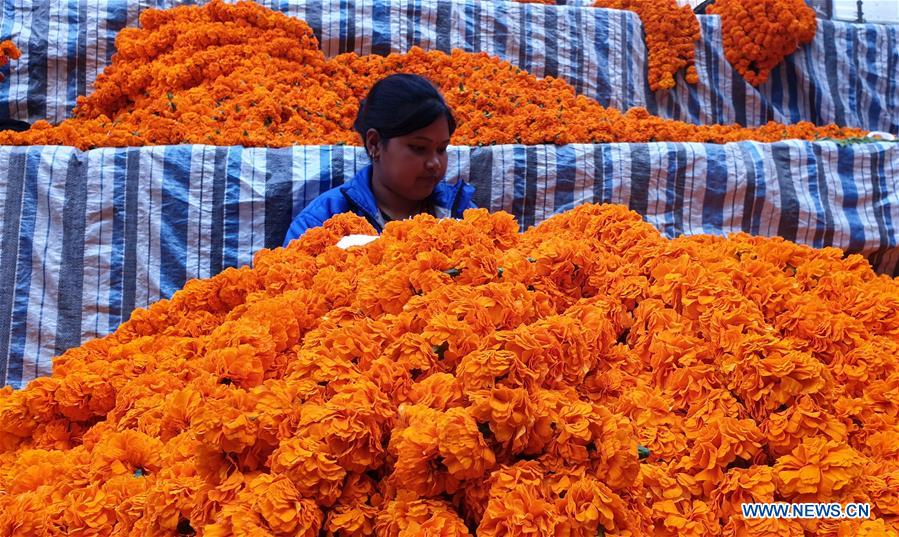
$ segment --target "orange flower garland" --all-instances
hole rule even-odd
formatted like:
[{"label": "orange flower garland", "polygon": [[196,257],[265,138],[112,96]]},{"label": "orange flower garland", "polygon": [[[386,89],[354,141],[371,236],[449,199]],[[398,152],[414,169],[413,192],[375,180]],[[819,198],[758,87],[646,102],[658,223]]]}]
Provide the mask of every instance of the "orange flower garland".
[{"label": "orange flower garland", "polygon": [[724,49],[726,58],[749,84],[757,86],[766,82],[772,69],[782,62],[784,58],[796,51],[799,46],[809,43],[814,37],[817,27],[815,12],[804,0],[755,0],[748,2],[741,0],[716,0],[707,12],[721,16]]},{"label": "orange flower garland", "polygon": [[749,139],[769,142],[790,138],[807,139],[860,136],[862,131],[832,126],[816,127],[810,123],[784,125],[773,123],[752,130],[734,125],[698,126],[652,116],[640,107],[623,113],[576,94],[571,86],[556,78],[539,79],[487,54],[425,52],[419,49],[388,57],[347,54],[327,61],[307,24],[253,3],[228,4],[215,0],[202,7],[184,6],[165,11],[148,10],[141,14],[141,29],[129,28],[120,31],[112,64],[97,78],[93,95],[79,98],[74,117],[56,126],[38,120],[28,132],[0,132],[0,145],[70,145],[81,149],[183,143],[281,147],[296,144],[360,144],[351,127],[360,100],[376,80],[395,72],[412,72],[427,75],[439,86],[460,120],[453,142],[465,145],[514,143],[535,144],[672,141],[722,143]]},{"label": "orange flower garland", "polygon": [[679,6],[676,0],[596,0],[595,7],[633,11],[638,15],[643,25],[648,56],[648,80],[651,91],[667,90],[675,88],[675,74],[686,68],[686,81],[691,84],[698,83],[698,74],[695,67],[695,45],[701,38],[699,22],[689,5]]},{"label": "orange flower garland", "polygon": [[[898,535],[899,417],[899,281],[874,274],[862,257],[744,235],[665,239],[636,214],[619,206],[584,205],[520,234],[510,215],[470,209],[463,220],[439,220],[427,215],[388,224],[378,241],[345,251],[333,245],[346,234],[374,232],[364,220],[351,214],[338,215],[285,248],[260,251],[251,268],[228,269],[209,280],[193,280],[171,298],[137,311],[115,332],[57,357],[52,376],[37,379],[21,391],[0,390],[0,535],[275,535],[384,536],[419,535],[799,536]],[[871,520],[784,520],[742,519],[742,502],[870,502]]]},{"label": "orange flower garland", "polygon": [[[7,65],[11,59],[16,60],[20,58],[21,52],[12,41],[8,40],[0,42],[0,67]],[[4,75],[0,74],[0,81],[6,79]]]}]

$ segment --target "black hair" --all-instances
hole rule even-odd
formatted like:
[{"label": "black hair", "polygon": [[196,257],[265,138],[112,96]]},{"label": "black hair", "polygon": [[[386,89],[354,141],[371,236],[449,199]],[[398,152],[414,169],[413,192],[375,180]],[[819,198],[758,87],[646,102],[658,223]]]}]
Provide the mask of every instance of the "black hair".
[{"label": "black hair", "polygon": [[451,136],[457,126],[451,110],[436,87],[427,79],[418,75],[401,73],[388,76],[375,83],[365,99],[361,100],[359,111],[353,129],[361,135],[364,146],[366,143],[366,133],[373,128],[385,142],[392,138],[406,135],[429,125],[442,116],[446,117]]}]

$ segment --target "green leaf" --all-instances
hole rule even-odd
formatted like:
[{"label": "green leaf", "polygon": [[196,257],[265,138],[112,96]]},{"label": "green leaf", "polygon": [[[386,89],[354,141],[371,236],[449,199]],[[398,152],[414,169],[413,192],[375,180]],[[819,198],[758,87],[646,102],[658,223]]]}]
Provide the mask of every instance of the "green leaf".
[{"label": "green leaf", "polygon": [[651,453],[650,449],[642,445],[639,445],[637,449],[638,458],[641,460],[645,459],[649,457]]},{"label": "green leaf", "polygon": [[456,268],[451,268],[444,271],[445,273],[454,278],[460,275],[462,271]]}]

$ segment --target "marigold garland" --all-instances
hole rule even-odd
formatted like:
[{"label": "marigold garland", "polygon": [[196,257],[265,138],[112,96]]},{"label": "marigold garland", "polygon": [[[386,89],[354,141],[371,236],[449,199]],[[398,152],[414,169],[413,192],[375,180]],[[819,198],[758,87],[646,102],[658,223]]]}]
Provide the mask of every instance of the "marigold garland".
[{"label": "marigold garland", "polygon": [[721,16],[722,31],[725,56],[746,81],[755,86],[765,83],[772,70],[800,46],[811,42],[815,35],[817,27],[815,12],[804,0],[755,0],[748,2],[741,0],[716,0],[707,12]]},{"label": "marigold garland", "polygon": [[[373,233],[368,223],[352,214],[338,215],[284,249],[259,251],[252,267],[229,269],[210,279],[190,281],[170,299],[136,311],[116,332],[58,356],[52,376],[36,379],[21,391],[0,390],[0,535],[279,535],[378,536],[422,535],[797,536],[899,535],[899,422],[899,281],[874,274],[865,259],[831,248],[815,250],[775,238],[698,236],[668,240],[623,206],[584,205],[520,234],[511,215],[470,209],[462,220],[437,220],[428,215],[388,224],[378,241],[345,251],[334,246],[347,233]],[[744,520],[741,503],[774,501],[869,502],[873,508],[871,520]]]},{"label": "marigold garland", "polygon": [[40,120],[27,132],[0,132],[0,145],[70,145],[81,149],[183,143],[280,147],[295,144],[360,144],[351,127],[359,103],[375,80],[399,71],[425,74],[440,86],[460,123],[453,142],[464,145],[515,143],[532,144],[674,141],[720,143],[750,139],[768,142],[789,138],[810,139],[861,136],[863,131],[832,126],[818,127],[806,122],[788,126],[772,122],[755,130],[732,125],[699,126],[655,117],[639,107],[623,113],[576,94],[571,86],[556,78],[539,79],[487,54],[426,52],[416,48],[406,54],[385,56],[347,54],[327,61],[309,27],[302,21],[251,3],[228,4],[215,0],[202,7],[183,6],[163,11],[150,9],[141,14],[141,28],[126,28],[119,33],[112,63],[97,80],[93,94],[79,98],[74,117],[55,126]]},{"label": "marigold garland", "polygon": [[643,26],[648,56],[648,83],[652,91],[669,90],[675,87],[675,74],[686,68],[685,80],[691,84],[697,84],[698,74],[695,67],[695,45],[701,38],[699,22],[689,5],[679,6],[676,0],[596,0],[595,7],[633,11],[638,15]]},{"label": "marigold garland", "polygon": [[[8,64],[10,60],[15,60],[19,59],[21,55],[20,51],[13,42],[9,40],[6,40],[0,43],[0,68]],[[0,73],[0,81],[5,80],[5,76]]]}]

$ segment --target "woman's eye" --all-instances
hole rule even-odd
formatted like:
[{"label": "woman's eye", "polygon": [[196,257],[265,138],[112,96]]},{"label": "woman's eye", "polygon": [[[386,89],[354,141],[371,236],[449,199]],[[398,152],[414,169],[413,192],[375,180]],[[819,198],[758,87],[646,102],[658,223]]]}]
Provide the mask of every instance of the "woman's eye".
[{"label": "woman's eye", "polygon": [[441,154],[445,154],[447,150],[447,147],[441,147],[439,148],[438,149],[438,153]]},{"label": "woman's eye", "polygon": [[426,149],[422,146],[414,145],[410,145],[410,147],[414,152],[419,153],[423,153],[425,150]]}]

